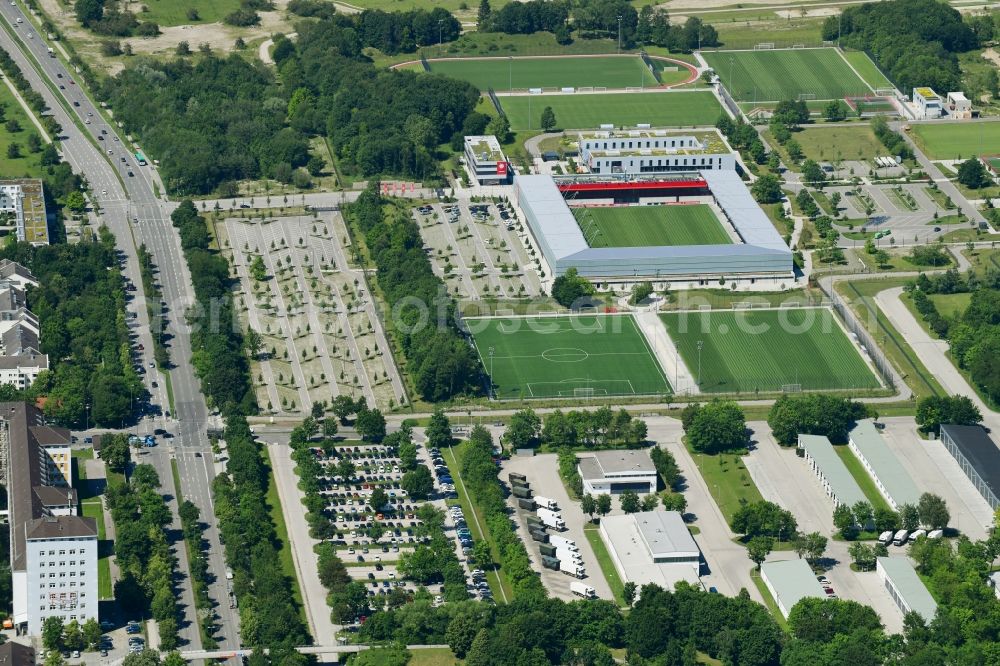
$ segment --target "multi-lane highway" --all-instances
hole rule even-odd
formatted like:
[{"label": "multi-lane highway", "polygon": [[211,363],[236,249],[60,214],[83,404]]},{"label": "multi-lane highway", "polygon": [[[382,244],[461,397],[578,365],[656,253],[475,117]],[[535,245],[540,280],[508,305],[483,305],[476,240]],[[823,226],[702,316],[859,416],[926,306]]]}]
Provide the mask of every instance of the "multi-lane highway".
[{"label": "multi-lane highway", "polygon": [[[48,52],[50,45],[38,31],[38,23],[12,1],[0,4],[4,45],[32,87],[42,95],[62,129],[60,146],[64,159],[88,180],[94,198],[102,210],[101,219],[116,236],[117,244],[127,257],[126,274],[137,285],[141,285],[136,246],[146,244],[159,271],[158,277],[166,306],[168,348],[173,366],[169,371],[173,402],[169,404],[163,378],[151,368],[147,374],[148,388],[162,412],[141,421],[140,432],[162,427],[174,435],[170,445],[164,443],[142,455],[144,460],[156,466],[166,489],[171,488],[171,457],[177,462],[183,499],[190,499],[200,509],[209,551],[209,569],[216,578],[209,590],[220,619],[219,644],[224,649],[239,646],[237,613],[229,607],[225,565],[212,505],[210,483],[216,472],[206,432],[210,417],[191,363],[191,338],[183,313],[194,302],[190,279],[178,237],[171,225],[168,211],[174,207],[156,195],[164,190],[152,166],[139,166],[124,139],[104,117],[83,88],[77,74]],[[179,592],[185,615],[181,636],[189,649],[201,648],[186,566]],[[142,366],[150,367],[153,348],[144,300],[140,288],[132,305],[137,313],[139,339],[144,348]],[[181,563],[187,565],[182,547],[178,553]]]}]

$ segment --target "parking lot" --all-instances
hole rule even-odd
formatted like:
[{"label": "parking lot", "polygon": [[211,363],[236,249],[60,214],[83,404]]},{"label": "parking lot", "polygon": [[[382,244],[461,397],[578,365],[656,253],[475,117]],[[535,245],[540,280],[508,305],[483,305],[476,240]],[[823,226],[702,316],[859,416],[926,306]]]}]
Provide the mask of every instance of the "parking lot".
[{"label": "parking lot", "polygon": [[[366,291],[362,270],[349,267],[349,237],[339,214],[324,213],[316,218],[305,216],[281,218],[228,218],[218,227],[222,249],[229,255],[241,289],[235,300],[244,323],[261,335],[261,346],[252,370],[259,404],[270,412],[296,413],[308,410],[314,402],[328,401],[339,395],[365,398],[370,405],[386,408],[401,403],[404,392],[371,297]],[[262,267],[263,280],[253,274]]]},{"label": "parking lot", "polygon": [[487,297],[512,299],[529,298],[540,294],[539,264],[525,248],[523,237],[525,232],[511,206],[489,202],[462,202],[451,204],[436,204],[423,206],[414,210],[414,216],[421,229],[421,234],[435,273],[445,281],[451,294],[459,299],[477,301]]},{"label": "parking lot", "polygon": [[[527,529],[526,518],[533,513],[518,508],[514,495],[508,496],[508,504],[514,511],[516,530],[526,547],[534,569],[541,572],[542,582],[551,595],[564,600],[577,599],[570,591],[570,583],[579,580],[595,589],[598,598],[613,601],[613,596],[595,555],[584,533],[584,526],[589,519],[582,511],[579,503],[571,501],[558,474],[557,456],[553,453],[533,456],[515,456],[504,462],[499,476],[504,483],[511,472],[524,474],[532,490],[556,501],[559,511],[566,525],[566,531],[549,530],[549,532],[574,541],[579,551],[587,575],[581,579],[543,567],[537,542],[532,539]],[[620,512],[615,501],[615,509]]]}]

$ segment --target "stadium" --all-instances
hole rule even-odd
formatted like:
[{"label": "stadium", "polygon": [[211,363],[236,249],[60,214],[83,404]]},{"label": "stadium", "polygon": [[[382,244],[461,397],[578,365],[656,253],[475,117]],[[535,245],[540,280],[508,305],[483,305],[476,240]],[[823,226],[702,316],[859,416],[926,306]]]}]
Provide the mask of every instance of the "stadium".
[{"label": "stadium", "polygon": [[517,176],[514,183],[515,198],[551,276],[556,277],[573,268],[601,289],[629,288],[638,281],[652,281],[655,289],[717,287],[722,283],[756,289],[785,288],[794,278],[793,255],[734,169],[689,170],[656,174],[608,174],[561,177],[542,175]]}]

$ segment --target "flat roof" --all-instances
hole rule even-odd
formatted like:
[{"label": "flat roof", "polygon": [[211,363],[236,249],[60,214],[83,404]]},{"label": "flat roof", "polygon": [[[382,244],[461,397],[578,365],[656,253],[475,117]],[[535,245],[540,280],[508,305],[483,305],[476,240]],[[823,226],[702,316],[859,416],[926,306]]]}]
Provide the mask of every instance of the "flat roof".
[{"label": "flat roof", "polygon": [[640,587],[648,583],[655,584],[667,590],[672,590],[677,582],[682,580],[692,583],[698,582],[700,563],[686,562],[658,563],[654,562],[641,531],[636,517],[643,514],[626,514],[614,516],[606,516],[601,519],[601,534],[607,547],[626,582],[633,582]]},{"label": "flat roof", "polygon": [[858,422],[848,436],[866,460],[888,494],[897,505],[910,504],[917,505],[920,494],[912,479],[889,448],[870,418]]},{"label": "flat roof", "polygon": [[978,425],[967,426],[959,425],[941,425],[941,431],[951,439],[969,462],[975,471],[983,480],[996,497],[1000,498],[1000,450],[984,428]]},{"label": "flat roof", "polygon": [[907,558],[903,557],[877,557],[877,567],[881,568],[887,578],[891,581],[897,592],[909,609],[921,615],[925,621],[930,622],[936,614],[937,604]]},{"label": "flat roof", "polygon": [[641,131],[617,132],[604,131],[590,132],[580,132],[578,136],[578,144],[584,141],[624,140],[633,139],[645,140],[672,139],[694,139],[700,145],[693,147],[638,147],[630,148],[622,147],[602,149],[591,147],[588,152],[595,157],[616,156],[638,156],[695,155],[706,155],[729,154],[733,152],[717,131],[712,132],[706,131],[694,132],[687,130],[668,132],[664,130],[639,130]]},{"label": "flat roof", "polygon": [[802,559],[794,559],[761,563],[761,574],[767,581],[774,592],[781,607],[789,611],[803,598],[811,597],[825,599],[826,594],[807,562]]},{"label": "flat roof", "polygon": [[936,99],[940,101],[940,97],[929,87],[918,87],[913,90],[922,97],[926,99]]},{"label": "flat roof", "polygon": [[672,555],[684,555],[695,557],[700,556],[700,551],[685,523],[680,513],[676,511],[651,511],[632,514],[652,558],[662,557]]},{"label": "flat roof", "polygon": [[645,473],[655,473],[656,469],[647,450],[606,450],[604,451],[596,451],[593,456],[604,473],[614,473],[618,474],[630,472]]},{"label": "flat roof", "polygon": [[504,160],[504,156],[500,145],[496,137],[492,135],[486,135],[482,136],[468,136],[464,137],[465,144],[481,161],[488,162],[498,162]]},{"label": "flat roof", "polygon": [[818,435],[800,434],[798,438],[798,443],[816,463],[830,486],[833,494],[838,502],[851,506],[860,501],[868,502],[866,497],[856,481],[834,449],[827,437]]}]

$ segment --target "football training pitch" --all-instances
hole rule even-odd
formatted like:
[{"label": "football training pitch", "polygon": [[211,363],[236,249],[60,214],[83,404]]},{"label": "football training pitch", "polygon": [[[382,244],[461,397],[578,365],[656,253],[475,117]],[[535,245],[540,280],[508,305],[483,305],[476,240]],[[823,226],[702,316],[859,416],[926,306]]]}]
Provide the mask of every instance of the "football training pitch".
[{"label": "football training pitch", "polygon": [[740,101],[775,101],[798,99],[800,95],[811,95],[815,99],[836,99],[873,93],[869,85],[854,72],[837,49],[831,48],[808,49],[705,52],[704,56],[734,98]]},{"label": "football training pitch", "polygon": [[923,152],[932,159],[965,159],[977,155],[997,153],[1000,145],[1000,123],[990,122],[965,123],[960,122],[947,122],[943,123],[919,123],[911,125],[910,132]]},{"label": "football training pitch", "polygon": [[880,387],[879,382],[828,308],[794,308],[778,310],[743,310],[663,314],[659,315],[688,369],[697,382],[700,362],[702,392],[776,392],[788,387],[799,387],[804,390],[870,389]]},{"label": "football training pitch", "polygon": [[568,316],[482,319],[469,319],[465,321],[474,333],[475,343],[486,372],[492,374],[495,395],[499,398],[569,398],[661,394],[670,392],[670,387],[653,354],[631,316],[615,315],[566,315]]},{"label": "football training pitch", "polygon": [[627,93],[505,96],[499,99],[514,131],[540,129],[541,114],[546,106],[552,107],[559,129],[592,129],[604,124],[614,124],[620,126],[647,123],[657,127],[682,126],[713,126],[723,111],[714,95],[710,91],[686,92]]},{"label": "football training pitch", "polygon": [[441,59],[430,62],[431,71],[470,82],[484,92],[491,87],[498,92],[533,88],[594,87],[618,88],[658,86],[657,82],[639,56],[614,56],[537,58],[523,57],[506,58]]},{"label": "football training pitch", "polygon": [[573,208],[573,213],[590,247],[624,247],[729,244],[733,242],[710,206],[703,204]]}]

